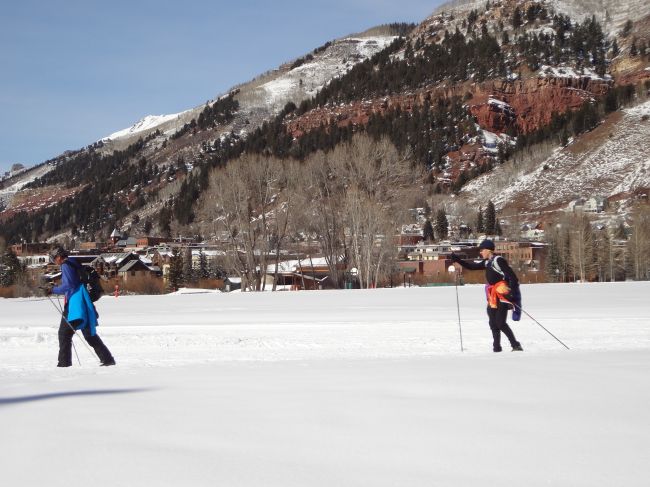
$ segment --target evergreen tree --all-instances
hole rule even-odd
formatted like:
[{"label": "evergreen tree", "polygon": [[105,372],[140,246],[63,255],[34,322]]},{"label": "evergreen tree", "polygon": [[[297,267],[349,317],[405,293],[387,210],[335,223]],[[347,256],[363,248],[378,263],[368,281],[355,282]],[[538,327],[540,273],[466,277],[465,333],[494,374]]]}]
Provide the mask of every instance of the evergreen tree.
[{"label": "evergreen tree", "polygon": [[195,279],[193,266],[192,251],[190,247],[186,247],[183,252],[183,282],[187,284],[192,283]]},{"label": "evergreen tree", "polygon": [[518,29],[522,24],[522,16],[520,8],[517,6],[514,11],[512,19],[512,25],[514,29]]},{"label": "evergreen tree", "polygon": [[564,147],[568,145],[569,141],[569,136],[568,132],[565,127],[565,129],[562,130],[560,134],[560,144]]},{"label": "evergreen tree", "polygon": [[633,27],[633,24],[631,20],[627,20],[621,33],[622,38],[623,37],[627,37],[630,33]]},{"label": "evergreen tree", "polygon": [[169,288],[173,291],[178,290],[180,286],[183,282],[183,257],[180,253],[179,248],[175,247],[172,251],[172,255],[170,261],[169,275],[168,276]]},{"label": "evergreen tree", "polygon": [[481,207],[480,206],[477,215],[476,228],[478,233],[482,233],[485,232],[485,228],[483,216],[483,211]]},{"label": "evergreen tree", "polygon": [[424,241],[429,242],[433,240],[434,240],[434,229],[432,224],[430,220],[428,219],[427,219],[424,225],[423,230],[423,237]]},{"label": "evergreen tree", "polygon": [[546,267],[546,271],[547,277],[550,282],[558,282],[561,280],[560,271],[561,268],[560,253],[557,242],[553,240],[549,243],[547,257],[545,263]]},{"label": "evergreen tree", "polygon": [[171,220],[171,210],[166,206],[160,210],[158,221],[160,229],[162,235],[167,237],[171,236],[171,226],[170,228]]},{"label": "evergreen tree", "polygon": [[448,236],[448,222],[446,212],[443,207],[442,209],[437,210],[436,214],[435,233],[438,240],[445,240]]},{"label": "evergreen tree", "polygon": [[24,271],[23,267],[15,253],[8,247],[0,256],[0,287],[7,287],[16,283],[22,275]]},{"label": "evergreen tree", "polygon": [[496,212],[495,207],[492,201],[490,200],[486,208],[485,213],[485,230],[486,234],[491,235],[496,235],[497,225],[496,216]]},{"label": "evergreen tree", "polygon": [[199,252],[199,270],[198,274],[200,279],[206,279],[210,277],[209,275],[210,273],[209,271],[207,258],[202,247]]}]

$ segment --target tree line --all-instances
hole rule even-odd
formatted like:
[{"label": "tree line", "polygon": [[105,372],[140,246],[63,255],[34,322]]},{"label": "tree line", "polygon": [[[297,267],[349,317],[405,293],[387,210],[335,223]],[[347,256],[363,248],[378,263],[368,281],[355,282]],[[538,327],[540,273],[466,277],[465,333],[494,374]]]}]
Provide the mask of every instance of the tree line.
[{"label": "tree line", "polygon": [[551,224],[546,234],[548,250],[545,269],[549,280],[553,282],[592,281],[620,281],[630,278],[636,280],[650,280],[650,207],[646,204],[638,207],[631,217],[629,226],[622,223],[615,227],[595,227],[589,218],[584,214],[572,214],[564,216]]},{"label": "tree line", "polygon": [[268,266],[277,267],[285,250],[318,241],[321,247],[316,252],[324,256],[328,264],[332,287],[342,287],[345,277],[345,269],[356,268],[361,287],[370,287],[384,280],[392,271],[396,253],[393,237],[406,208],[405,196],[422,176],[410,159],[402,154],[386,139],[375,141],[366,135],[356,134],[347,142],[339,145],[330,151],[317,151],[302,161],[247,153],[237,161],[215,169],[210,173],[208,187],[201,197],[203,233],[219,234],[227,243],[228,266],[241,276],[244,289],[259,290],[265,286],[265,276],[273,273]]}]

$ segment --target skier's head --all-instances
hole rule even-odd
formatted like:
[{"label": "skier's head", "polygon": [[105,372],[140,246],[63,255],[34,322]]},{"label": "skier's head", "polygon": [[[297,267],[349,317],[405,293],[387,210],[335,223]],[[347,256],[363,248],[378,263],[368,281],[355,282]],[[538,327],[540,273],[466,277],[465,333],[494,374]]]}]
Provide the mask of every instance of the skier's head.
[{"label": "skier's head", "polygon": [[[53,263],[58,264],[59,264],[68,257],[68,253],[63,247],[59,246],[53,249],[50,254],[50,258]],[[57,259],[61,259],[58,262]]]},{"label": "skier's head", "polygon": [[485,259],[489,258],[492,253],[493,253],[495,249],[495,245],[493,241],[488,239],[485,239],[480,243],[478,247],[480,256]]},{"label": "skier's head", "polygon": [[485,239],[478,245],[479,250],[483,249],[487,249],[493,251],[495,250],[495,245],[493,241],[489,239]]}]

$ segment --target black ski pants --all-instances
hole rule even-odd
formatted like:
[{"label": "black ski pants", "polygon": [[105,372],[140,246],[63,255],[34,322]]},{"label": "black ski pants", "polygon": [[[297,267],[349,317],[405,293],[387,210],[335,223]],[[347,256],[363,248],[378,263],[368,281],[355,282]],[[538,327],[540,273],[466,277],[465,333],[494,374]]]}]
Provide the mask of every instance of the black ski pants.
[{"label": "black ski pants", "polygon": [[501,351],[501,333],[503,333],[508,339],[512,347],[519,346],[521,345],[516,339],[514,333],[507,323],[507,314],[510,308],[508,304],[500,301],[499,300],[496,308],[487,307],[487,312],[489,319],[489,324],[493,338],[493,351]]},{"label": "black ski pants", "polygon": [[[58,367],[66,367],[72,365],[72,340],[74,335],[74,331],[64,317],[67,317],[68,311],[68,307],[66,303],[60,325],[58,333],[59,344]],[[97,334],[92,337],[90,329],[88,326],[81,330],[84,337],[88,344],[92,347],[102,363],[109,363],[114,360],[110,351]],[[72,326],[76,325],[73,321]]]}]

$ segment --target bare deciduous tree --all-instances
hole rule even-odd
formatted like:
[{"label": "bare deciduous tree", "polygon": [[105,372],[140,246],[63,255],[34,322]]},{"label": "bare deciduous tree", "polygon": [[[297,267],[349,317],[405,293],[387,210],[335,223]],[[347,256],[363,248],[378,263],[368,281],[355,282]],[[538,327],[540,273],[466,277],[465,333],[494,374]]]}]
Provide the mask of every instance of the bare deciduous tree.
[{"label": "bare deciduous tree", "polygon": [[645,205],[637,209],[633,217],[630,227],[632,232],[628,241],[627,250],[631,274],[636,280],[648,279],[650,276],[650,206]]}]

